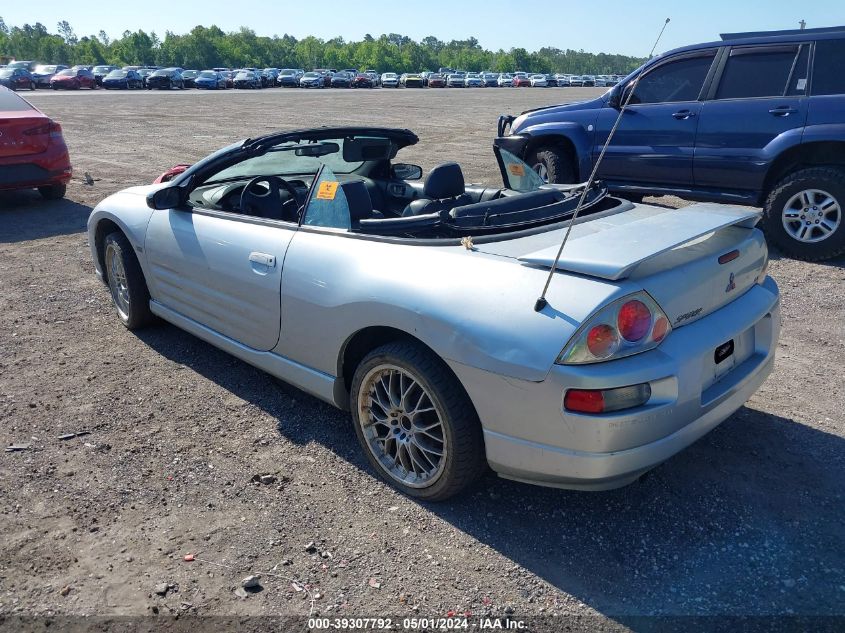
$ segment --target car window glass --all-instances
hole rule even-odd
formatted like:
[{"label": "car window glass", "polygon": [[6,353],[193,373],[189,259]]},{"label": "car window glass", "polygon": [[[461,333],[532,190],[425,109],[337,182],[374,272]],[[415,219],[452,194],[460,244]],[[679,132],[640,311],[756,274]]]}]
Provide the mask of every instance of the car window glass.
[{"label": "car window glass", "polygon": [[513,154],[499,147],[499,151],[504,168],[505,184],[506,188],[520,192],[537,191],[544,183],[539,174],[526,163]]},{"label": "car window glass", "polygon": [[821,40],[816,43],[814,61],[812,95],[840,95],[845,94],[845,38],[835,40]]},{"label": "car window glass", "polygon": [[664,64],[644,75],[640,80],[630,101],[631,104],[666,103],[697,100],[715,53],[704,56],[699,56],[686,58]]},{"label": "car window glass", "polygon": [[4,90],[0,90],[0,112],[23,111],[34,110],[34,108],[26,101],[18,96],[13,92]]},{"label": "car window glass", "polygon": [[808,72],[809,66],[808,62],[809,58],[810,45],[806,44],[801,46],[801,50],[792,70],[789,81],[786,94],[789,96],[804,96],[808,87]]},{"label": "car window glass", "polygon": [[324,166],[319,173],[312,186],[303,213],[302,225],[344,229],[349,229],[351,225],[351,215],[347,198],[334,173],[330,168]]},{"label": "car window glass", "polygon": [[729,99],[752,98],[781,96],[785,94],[786,85],[795,61],[797,49],[769,50],[764,49],[759,52],[746,52],[750,49],[734,49],[726,63],[715,99]]}]

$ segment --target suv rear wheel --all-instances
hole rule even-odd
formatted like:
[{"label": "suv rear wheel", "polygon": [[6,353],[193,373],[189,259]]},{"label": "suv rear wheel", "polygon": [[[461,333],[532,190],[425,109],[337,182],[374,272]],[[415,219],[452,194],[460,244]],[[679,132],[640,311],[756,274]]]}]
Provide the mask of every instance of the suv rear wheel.
[{"label": "suv rear wheel", "polygon": [[843,216],[845,201],[845,169],[838,167],[813,167],[800,170],[789,174],[779,181],[769,195],[764,206],[762,227],[771,243],[788,256],[807,261],[816,261],[832,258],[845,252],[845,220]]},{"label": "suv rear wheel", "polygon": [[546,183],[563,184],[570,184],[575,182],[575,170],[570,158],[562,149],[550,146],[543,146],[528,154],[526,161],[540,176]]}]

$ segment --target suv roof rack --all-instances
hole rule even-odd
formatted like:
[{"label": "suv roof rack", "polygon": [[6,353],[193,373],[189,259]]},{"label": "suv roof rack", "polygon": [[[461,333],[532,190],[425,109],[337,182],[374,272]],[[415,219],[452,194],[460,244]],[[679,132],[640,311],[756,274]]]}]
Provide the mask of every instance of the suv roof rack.
[{"label": "suv roof rack", "polygon": [[841,32],[845,32],[845,26],[835,26],[833,27],[824,27],[805,29],[798,29],[771,31],[741,32],[742,33],[723,33],[719,35],[723,41],[756,37],[766,37],[792,35],[830,33]]}]

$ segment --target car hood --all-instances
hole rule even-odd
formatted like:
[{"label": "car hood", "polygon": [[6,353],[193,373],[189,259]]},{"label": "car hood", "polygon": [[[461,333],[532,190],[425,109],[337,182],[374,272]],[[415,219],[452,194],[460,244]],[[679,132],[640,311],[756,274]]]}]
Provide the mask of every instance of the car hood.
[{"label": "car hood", "polygon": [[542,107],[525,111],[520,114],[514,121],[511,128],[511,133],[516,134],[522,129],[538,122],[544,122],[553,117],[559,114],[577,110],[578,111],[598,109],[604,106],[605,102],[605,96],[603,95],[595,99],[587,101],[562,104]]}]

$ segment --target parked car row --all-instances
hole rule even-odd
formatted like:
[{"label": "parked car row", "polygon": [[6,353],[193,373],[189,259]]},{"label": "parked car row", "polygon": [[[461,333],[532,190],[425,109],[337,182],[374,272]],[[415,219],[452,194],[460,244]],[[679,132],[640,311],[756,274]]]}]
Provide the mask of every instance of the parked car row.
[{"label": "parked car row", "polygon": [[303,69],[259,68],[191,70],[175,67],[167,68],[132,66],[117,67],[112,65],[84,66],[43,65],[28,61],[19,61],[0,68],[0,84],[14,89],[63,88],[71,89],[104,87],[108,89],[175,88],[225,89],[230,88],[253,89],[272,87],[327,88],[363,88],[486,87],[611,87],[623,77],[618,75],[585,75],[528,73],[520,71],[513,73],[471,72],[442,68],[438,72],[426,71],[418,73],[379,73],[375,70],[337,69],[317,68],[307,72]]}]

